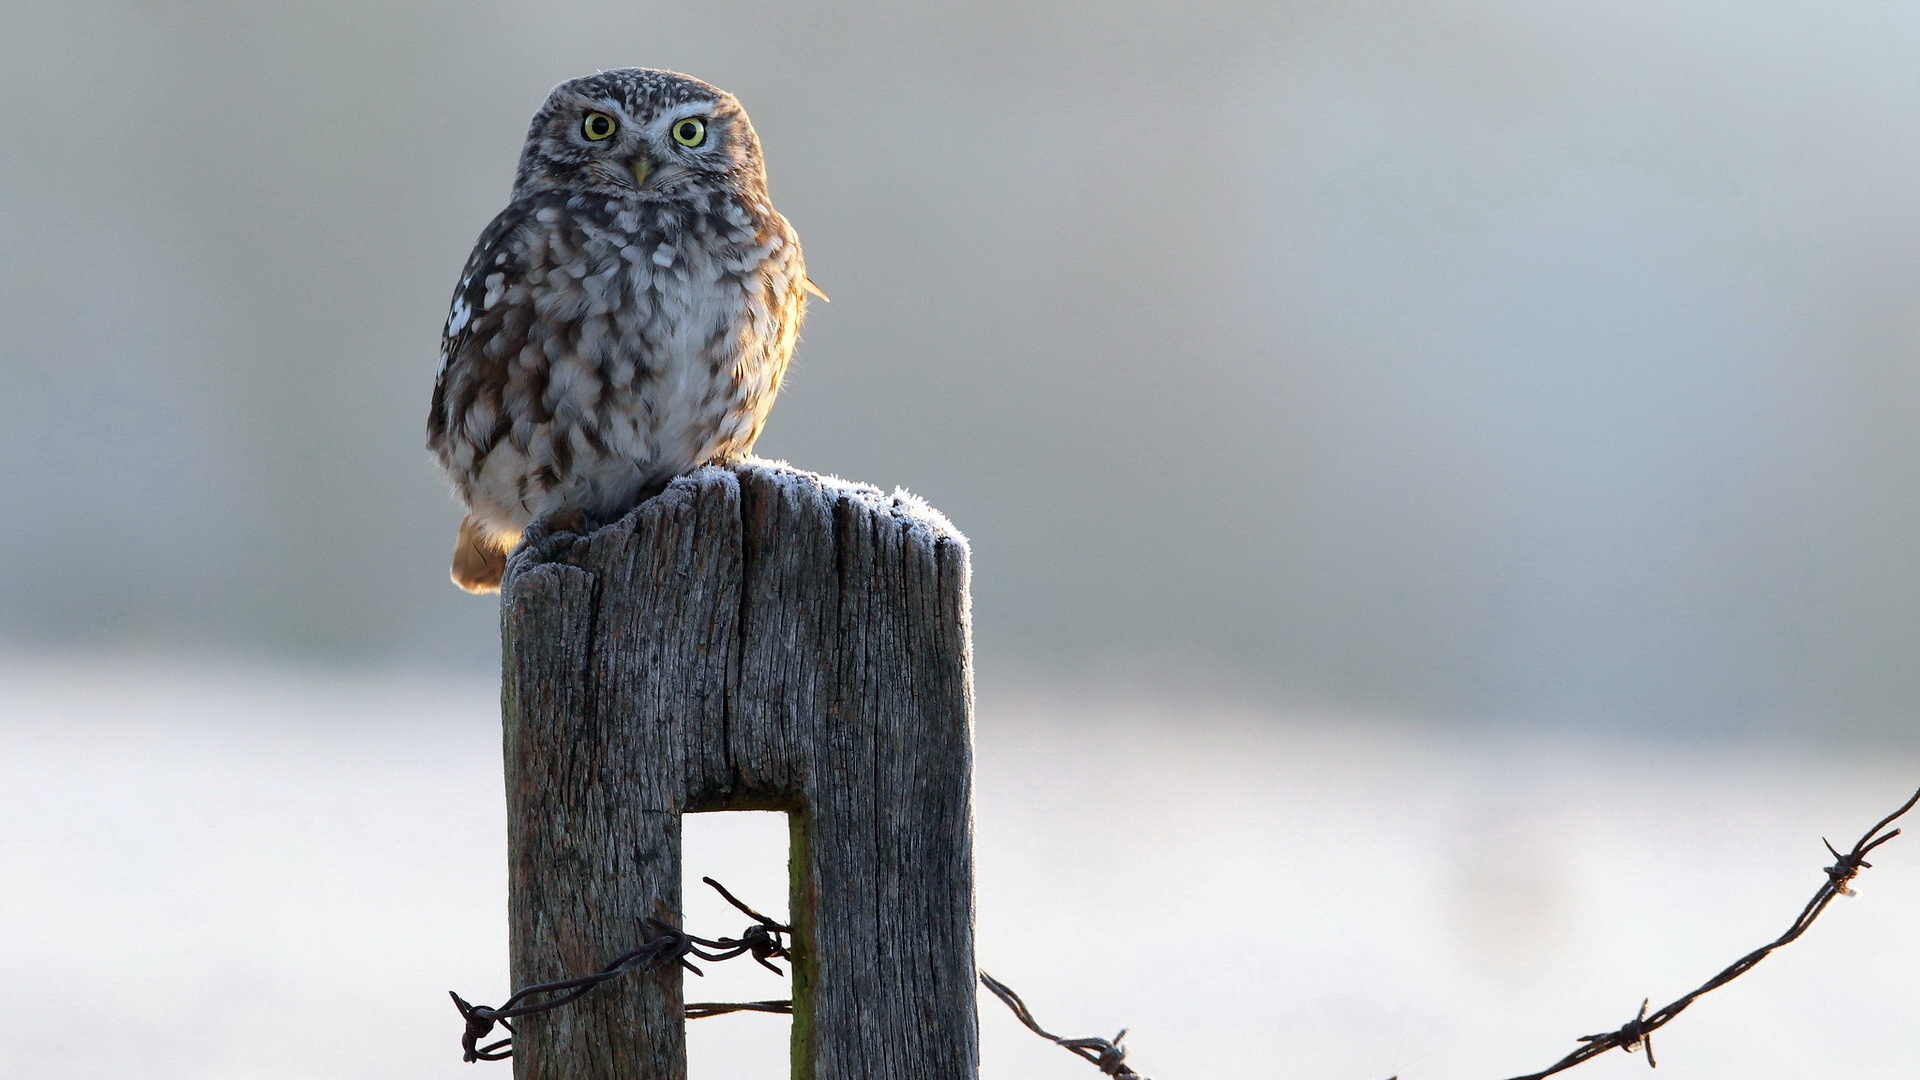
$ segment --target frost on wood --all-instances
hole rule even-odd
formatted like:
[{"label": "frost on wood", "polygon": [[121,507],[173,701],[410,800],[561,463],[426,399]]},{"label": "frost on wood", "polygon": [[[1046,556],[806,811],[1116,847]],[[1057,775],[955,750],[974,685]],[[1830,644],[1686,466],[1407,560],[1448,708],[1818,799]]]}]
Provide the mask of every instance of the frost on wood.
[{"label": "frost on wood", "polygon": [[[785,809],[793,825],[794,1076],[811,1079],[970,1080],[976,1075],[971,858],[971,703],[966,540],[917,497],[753,461],[691,473],[617,523],[590,534],[534,537],[510,558],[502,594],[512,982],[517,987],[588,971],[639,943],[644,918],[680,921],[680,814],[721,809]],[[514,1060],[518,1080],[681,1080],[685,1074],[679,971],[665,970],[609,985],[565,1010],[522,1020]]]}]

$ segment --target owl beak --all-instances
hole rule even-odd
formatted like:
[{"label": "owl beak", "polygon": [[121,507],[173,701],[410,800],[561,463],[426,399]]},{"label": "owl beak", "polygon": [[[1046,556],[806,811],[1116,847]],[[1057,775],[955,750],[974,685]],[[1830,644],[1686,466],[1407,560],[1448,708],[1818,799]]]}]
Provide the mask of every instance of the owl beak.
[{"label": "owl beak", "polygon": [[632,161],[630,167],[634,182],[637,187],[644,187],[653,170],[652,165],[646,156],[642,154],[635,157]]}]

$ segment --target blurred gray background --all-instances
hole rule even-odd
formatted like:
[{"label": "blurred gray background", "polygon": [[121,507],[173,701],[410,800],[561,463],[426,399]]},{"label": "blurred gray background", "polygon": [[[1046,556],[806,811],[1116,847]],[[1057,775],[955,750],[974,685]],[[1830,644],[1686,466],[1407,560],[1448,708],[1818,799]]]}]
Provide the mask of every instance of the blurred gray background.
[{"label": "blurred gray background", "polygon": [[[527,118],[553,83],[607,66],[672,66],[737,92],[765,139],[773,189],[825,289],[760,449],[804,467],[920,492],[972,537],[978,670],[980,959],[1071,1036],[1131,1028],[1141,1071],[1168,1080],[1268,1077],[1475,1080],[1536,1068],[1776,935],[1821,879],[1819,836],[1848,840],[1920,780],[1920,5],[1860,0],[1349,0],[944,4],[0,1],[0,493],[9,539],[0,567],[0,1075],[62,1080],[504,1077],[458,1061],[448,987],[485,1002],[507,996],[495,605],[445,580],[457,511],[421,447],[438,334],[458,267],[505,196]],[[1920,852],[1895,846],[1813,934],[1662,1032],[1662,1074],[1733,1079],[1908,1075],[1920,1053]],[[688,865],[777,908],[784,831],[721,814],[690,826]],[[695,1079],[781,1075],[785,1021],[750,1015],[696,1025]],[[985,1080],[1082,1080],[1091,1069],[1019,1029],[985,1002]],[[1575,1075],[1638,1076],[1645,1066],[1618,1054]],[[688,909],[695,926],[729,933],[723,911]]]},{"label": "blurred gray background", "polygon": [[1797,728],[1904,735],[1920,705],[1920,501],[1920,367],[1920,8],[1903,3],[1737,0],[1031,4],[956,6],[432,2],[19,4],[0,43],[0,460],[13,542],[0,567],[0,638],[28,651],[184,652],[486,668],[494,658],[494,605],[450,590],[443,569],[457,515],[420,446],[439,328],[458,265],[504,196],[527,117],[553,82],[602,67],[637,64],[685,69],[738,92],[767,142],[773,191],[835,302],[817,308],[761,450],[803,466],[924,493],[974,539],[981,679],[1127,679],[1292,704],[1426,717],[1709,731]]}]

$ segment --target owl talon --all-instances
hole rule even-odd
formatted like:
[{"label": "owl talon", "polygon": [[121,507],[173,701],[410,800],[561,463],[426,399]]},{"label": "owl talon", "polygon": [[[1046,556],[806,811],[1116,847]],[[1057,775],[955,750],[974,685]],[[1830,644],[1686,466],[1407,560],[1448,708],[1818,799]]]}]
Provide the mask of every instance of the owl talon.
[{"label": "owl talon", "polygon": [[592,524],[584,512],[576,507],[554,512],[535,519],[519,537],[520,544],[538,553],[540,559],[550,559],[565,553],[592,531]]}]

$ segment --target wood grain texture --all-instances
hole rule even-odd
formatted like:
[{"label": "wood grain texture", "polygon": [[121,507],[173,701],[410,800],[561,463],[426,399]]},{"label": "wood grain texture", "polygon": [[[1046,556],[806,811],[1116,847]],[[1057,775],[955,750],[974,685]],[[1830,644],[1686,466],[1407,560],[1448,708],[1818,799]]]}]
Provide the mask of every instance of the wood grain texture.
[{"label": "wood grain texture", "polygon": [[[796,933],[793,1075],[802,1080],[972,1080],[977,1076],[971,845],[971,684],[966,540],[919,500],[759,460],[692,472],[616,524],[589,534],[534,537],[511,557],[503,585],[504,713],[509,824],[511,965],[514,986],[585,973],[640,943],[640,919],[680,920],[680,814],[721,809],[785,809],[793,832],[791,909]],[[570,1007],[517,1022],[516,1080],[682,1080],[686,1074],[679,971],[611,982]]]}]

